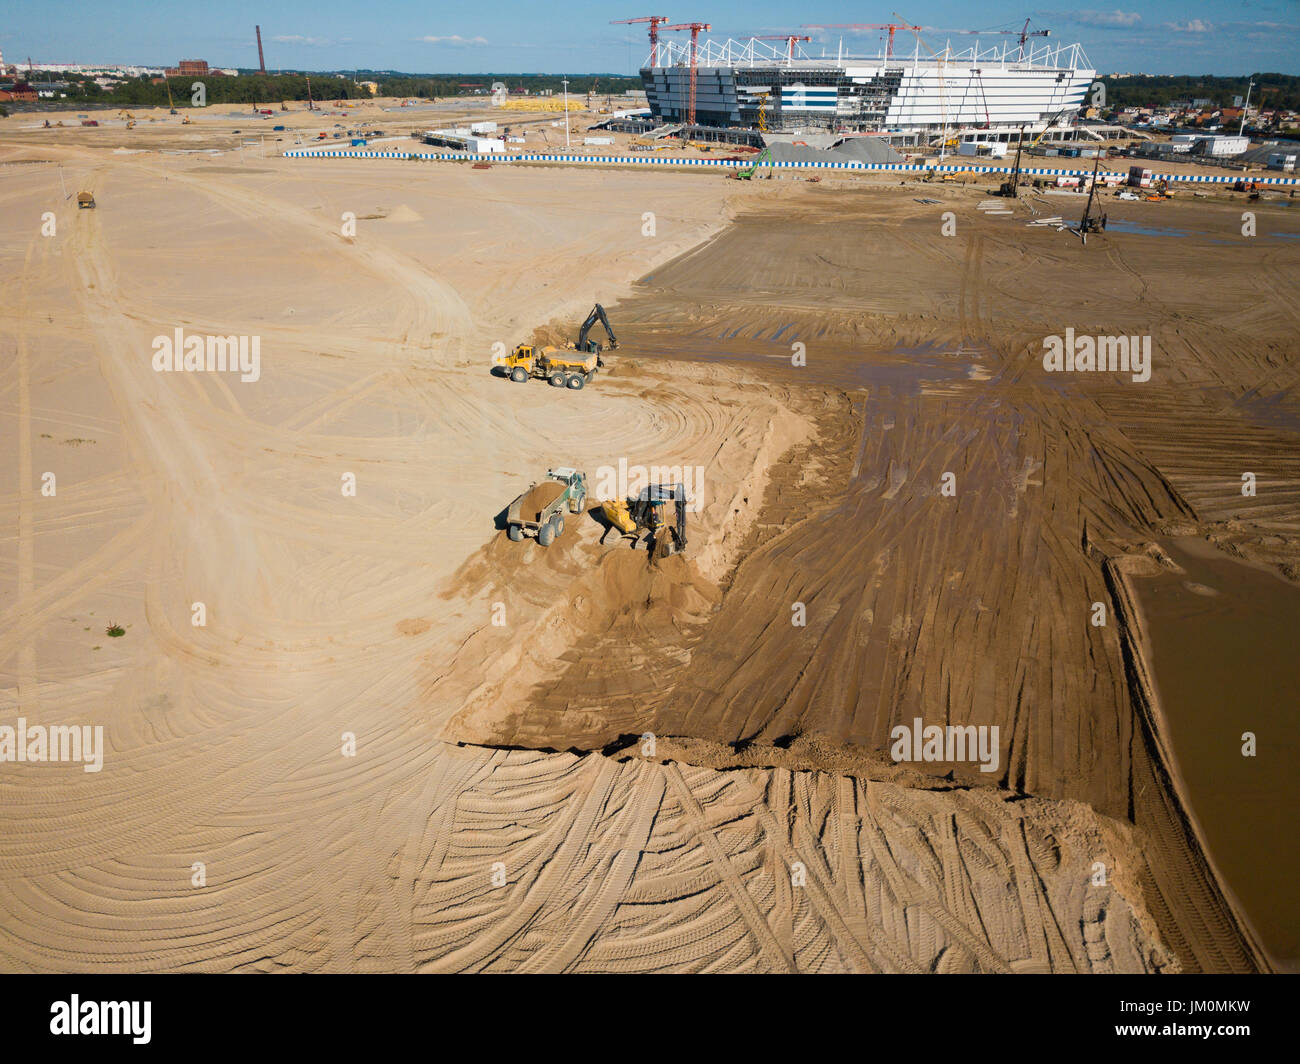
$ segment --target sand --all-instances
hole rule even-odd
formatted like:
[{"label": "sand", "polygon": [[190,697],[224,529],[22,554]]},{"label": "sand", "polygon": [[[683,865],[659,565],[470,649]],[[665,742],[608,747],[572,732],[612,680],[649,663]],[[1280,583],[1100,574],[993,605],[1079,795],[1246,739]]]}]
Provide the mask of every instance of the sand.
[{"label": "sand", "polygon": [[[1007,220],[966,218],[971,238],[943,244],[936,221],[898,194],[669,174],[455,168],[389,163],[117,154],[94,131],[16,132],[0,126],[4,316],[6,474],[0,720],[104,724],[108,748],[99,774],[74,765],[0,765],[0,968],[17,971],[1242,970],[1259,962],[1220,896],[1136,725],[1116,630],[1087,631],[1069,605],[1107,594],[1100,564],[1176,520],[1276,566],[1295,562],[1284,501],[1247,515],[1214,494],[1186,407],[1231,433],[1232,399],[1287,357],[1277,331],[1291,312],[1250,304],[1216,327],[1208,292],[1158,288],[1132,268],[1133,250],[1090,241],[1092,288],[1036,276]],[[704,468],[707,491],[688,521],[686,554],[660,560],[599,542],[600,522],[575,515],[552,547],[507,542],[492,519],[550,465],[596,470],[618,463]],[[1043,293],[1114,307],[1158,300],[1165,329],[1221,330],[1185,345],[1168,384],[1148,400],[1097,384],[1066,395],[1029,380],[1014,358],[1041,326]],[[894,771],[878,750],[890,714],[933,704],[935,684],[957,719],[1007,724],[1006,774],[977,781]],[[492,375],[494,347],[571,332],[597,298],[610,309],[622,343],[592,386],[575,395]],[[152,371],[151,341],[174,330],[261,337],[261,378]],[[921,385],[895,348],[967,341],[958,376]],[[1224,306],[1264,282],[1295,306],[1285,271],[1248,282],[1228,255],[1205,276]],[[872,224],[783,231],[776,207],[817,212],[831,194]],[[1253,464],[1290,492],[1288,451],[1242,428]],[[798,640],[764,635],[797,594],[821,608]],[[945,520],[929,486],[949,466],[976,491]],[[808,378],[790,378],[788,325],[813,312]],[[1079,277],[1077,251],[1058,234],[1030,233],[1062,276]],[[844,351],[869,348],[881,379],[845,379]],[[62,196],[57,165],[101,204],[80,214]],[[1149,414],[1162,404],[1179,415],[1172,439]],[[38,234],[44,210],[55,212],[57,236]],[[733,340],[764,358],[728,359]],[[1051,656],[1075,637],[1088,653]],[[1280,268],[1290,248],[1263,251]]]},{"label": "sand", "polygon": [[564,491],[564,485],[554,481],[543,481],[531,488],[520,502],[519,513],[522,519],[535,522],[541,521],[546,507],[550,506]]}]

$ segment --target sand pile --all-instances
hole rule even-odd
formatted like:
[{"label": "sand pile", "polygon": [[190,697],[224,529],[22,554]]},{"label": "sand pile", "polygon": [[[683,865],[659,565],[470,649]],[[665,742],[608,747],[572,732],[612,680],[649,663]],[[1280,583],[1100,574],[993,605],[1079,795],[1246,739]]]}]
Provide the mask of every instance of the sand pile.
[{"label": "sand pile", "polygon": [[423,221],[423,216],[406,204],[401,204],[386,216],[385,220],[392,222],[405,223],[413,223]]},{"label": "sand pile", "polygon": [[532,487],[519,504],[519,515],[522,520],[540,522],[543,518],[543,512],[565,491],[565,485],[553,480],[545,480]]}]

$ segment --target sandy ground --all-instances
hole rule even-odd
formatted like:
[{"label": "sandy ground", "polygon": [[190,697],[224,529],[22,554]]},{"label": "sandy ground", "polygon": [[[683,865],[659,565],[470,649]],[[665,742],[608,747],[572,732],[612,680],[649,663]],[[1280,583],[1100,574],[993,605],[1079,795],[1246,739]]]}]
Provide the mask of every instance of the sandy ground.
[{"label": "sandy ground", "polygon": [[[0,140],[3,281],[5,483],[0,719],[105,725],[105,768],[4,764],[0,777],[0,965],[7,970],[1241,970],[1255,964],[1136,723],[1116,628],[1092,632],[1070,612],[1106,593],[1101,558],[1138,549],[1155,524],[1188,522],[1269,563],[1295,564],[1286,500],[1243,518],[1198,459],[1150,421],[1151,402],[1119,388],[1073,397],[1028,381],[1016,358],[1063,290],[1037,270],[1043,257],[1074,279],[1079,257],[1058,233],[1029,261],[1009,226],[960,204],[975,234],[944,245],[911,199],[862,203],[859,226],[809,227],[825,188],[730,183],[684,175],[530,171],[112,154],[69,134]],[[554,547],[509,543],[492,518],[552,464],[596,469],[619,461],[707,471],[688,554],[650,568],[643,555],[600,547],[598,523],[574,518]],[[1005,722],[1004,773],[969,789],[878,771],[880,732],[891,716],[939,698],[956,720]],[[566,334],[596,298],[612,308],[623,346],[593,386],[576,395],[492,376],[494,346]],[[1286,312],[1247,304],[1225,323],[1199,293],[1152,292],[1119,249],[1095,242],[1077,301],[1158,301],[1167,328],[1271,336]],[[261,379],[151,370],[151,339],[175,330],[261,337]],[[1189,342],[1157,402],[1191,402],[1184,377],[1232,392],[1259,362],[1285,364],[1284,347],[1217,343]],[[789,352],[782,329],[815,313],[807,380],[725,355],[737,338]],[[979,353],[922,388],[892,349],[961,342]],[[819,605],[801,641],[766,644],[764,617],[797,595]],[[945,526],[927,485],[950,465],[978,489]],[[870,339],[886,382],[845,378],[844,351]],[[1261,439],[1258,467],[1291,484],[1288,453]],[[1239,296],[1266,284],[1294,308],[1282,270],[1240,281]],[[93,186],[100,208],[84,213],[62,198],[58,162],[71,192]],[[1049,651],[1072,638],[1086,645],[1088,666]],[[1128,440],[1169,449],[1157,469]],[[735,755],[737,739],[763,754],[745,768]],[[662,739],[656,752],[627,740],[648,729]],[[827,579],[839,556],[851,558],[849,579]],[[41,236],[41,212],[54,211],[57,234]]]}]

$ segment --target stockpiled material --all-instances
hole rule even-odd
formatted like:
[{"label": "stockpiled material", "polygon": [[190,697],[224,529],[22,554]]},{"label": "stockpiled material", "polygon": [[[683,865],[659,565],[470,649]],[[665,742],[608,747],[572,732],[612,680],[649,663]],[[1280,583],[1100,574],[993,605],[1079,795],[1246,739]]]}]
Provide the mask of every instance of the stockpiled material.
[{"label": "stockpiled material", "polygon": [[564,491],[564,485],[556,481],[548,480],[538,484],[531,489],[522,501],[519,512],[521,519],[529,521],[540,522],[543,518],[543,511],[555,501]]}]

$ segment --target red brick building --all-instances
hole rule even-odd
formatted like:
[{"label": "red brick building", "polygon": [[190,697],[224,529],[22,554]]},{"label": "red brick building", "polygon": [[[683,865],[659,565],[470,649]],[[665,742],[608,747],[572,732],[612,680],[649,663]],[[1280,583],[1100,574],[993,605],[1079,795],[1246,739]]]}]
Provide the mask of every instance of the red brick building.
[{"label": "red brick building", "polygon": [[208,63],[203,60],[180,60],[176,68],[169,68],[165,70],[165,76],[182,78],[191,77],[221,76],[221,72],[210,69]]}]

